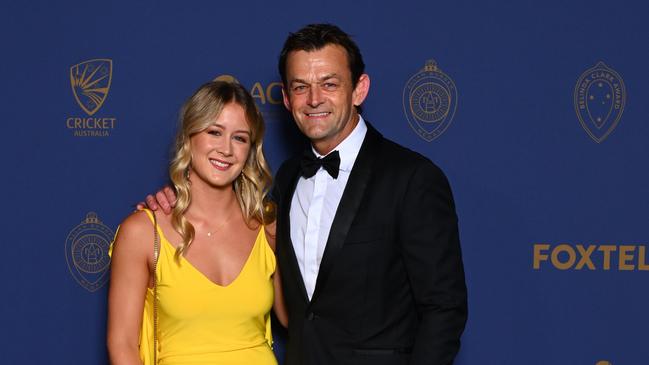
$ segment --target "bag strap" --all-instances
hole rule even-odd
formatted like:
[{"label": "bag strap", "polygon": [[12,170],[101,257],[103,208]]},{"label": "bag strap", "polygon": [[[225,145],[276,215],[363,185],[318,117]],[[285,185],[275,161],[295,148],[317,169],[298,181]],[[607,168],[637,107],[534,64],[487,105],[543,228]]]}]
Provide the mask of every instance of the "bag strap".
[{"label": "bag strap", "polygon": [[155,212],[151,210],[153,218],[154,238],[153,275],[153,363],[157,365],[158,343],[158,320],[157,289],[157,268],[158,260],[160,249],[160,239],[157,228],[157,221]]}]

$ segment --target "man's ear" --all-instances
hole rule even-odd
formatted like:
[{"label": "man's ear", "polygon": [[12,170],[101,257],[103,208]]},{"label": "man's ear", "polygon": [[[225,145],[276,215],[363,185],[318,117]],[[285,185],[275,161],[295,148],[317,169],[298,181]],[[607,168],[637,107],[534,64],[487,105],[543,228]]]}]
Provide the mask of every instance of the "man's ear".
[{"label": "man's ear", "polygon": [[291,111],[290,103],[289,99],[288,92],[286,89],[286,87],[283,83],[282,85],[282,87],[281,92],[282,90],[283,103],[285,107],[288,111]]},{"label": "man's ear", "polygon": [[369,92],[370,84],[370,79],[368,74],[362,74],[359,79],[353,91],[352,96],[352,101],[354,106],[360,106],[366,98]]}]

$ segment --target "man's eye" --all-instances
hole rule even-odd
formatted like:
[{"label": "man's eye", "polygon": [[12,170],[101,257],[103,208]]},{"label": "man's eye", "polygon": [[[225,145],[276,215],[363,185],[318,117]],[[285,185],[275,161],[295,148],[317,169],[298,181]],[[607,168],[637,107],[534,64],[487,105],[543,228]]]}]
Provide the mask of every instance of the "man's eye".
[{"label": "man's eye", "polygon": [[335,89],[337,86],[337,84],[333,83],[324,83],[324,87],[327,89]]},{"label": "man's eye", "polygon": [[304,85],[293,86],[293,91],[299,92],[302,91],[306,90],[306,86]]}]

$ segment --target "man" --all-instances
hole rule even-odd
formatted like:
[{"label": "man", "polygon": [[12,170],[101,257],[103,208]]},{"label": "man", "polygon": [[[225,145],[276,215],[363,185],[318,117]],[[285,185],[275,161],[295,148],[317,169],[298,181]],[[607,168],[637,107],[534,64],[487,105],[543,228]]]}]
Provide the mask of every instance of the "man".
[{"label": "man", "polygon": [[289,317],[286,363],[290,365],[387,364],[420,364],[451,365],[458,350],[467,315],[466,291],[454,204],[447,180],[441,171],[427,159],[386,139],[361,117],[359,110],[371,85],[359,49],[350,37],[336,26],[316,23],[290,34],[280,55],[279,68],[283,83],[283,100],[303,134],[311,140],[311,148],[302,156],[287,160],[277,171],[273,194],[277,207],[277,253]]}]

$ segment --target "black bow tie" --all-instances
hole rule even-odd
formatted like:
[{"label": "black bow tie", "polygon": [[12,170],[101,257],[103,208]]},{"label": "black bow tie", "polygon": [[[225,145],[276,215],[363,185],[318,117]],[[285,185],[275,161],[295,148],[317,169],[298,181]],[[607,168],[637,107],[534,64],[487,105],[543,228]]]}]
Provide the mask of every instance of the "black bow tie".
[{"label": "black bow tie", "polygon": [[323,168],[335,179],[337,179],[339,172],[340,160],[339,153],[337,150],[330,153],[326,156],[322,158],[317,158],[310,148],[304,154],[301,161],[301,175],[306,178],[314,176],[321,166]]}]

